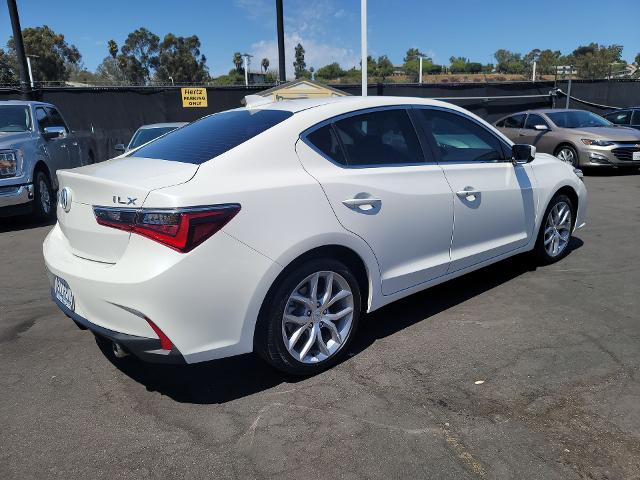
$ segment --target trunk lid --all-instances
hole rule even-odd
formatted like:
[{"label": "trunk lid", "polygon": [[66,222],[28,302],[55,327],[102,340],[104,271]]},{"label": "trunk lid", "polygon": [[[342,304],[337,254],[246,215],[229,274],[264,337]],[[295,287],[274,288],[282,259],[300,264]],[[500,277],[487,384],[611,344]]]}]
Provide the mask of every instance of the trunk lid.
[{"label": "trunk lid", "polygon": [[148,194],[153,190],[188,182],[198,170],[198,165],[146,158],[123,157],[71,170],[62,170],[57,173],[61,192],[65,187],[71,198],[68,211],[58,207],[58,223],[67,240],[72,253],[83,258],[108,263],[115,263],[125,251],[131,233],[99,225],[96,220],[93,211],[93,206],[101,206],[136,209],[142,206]]}]

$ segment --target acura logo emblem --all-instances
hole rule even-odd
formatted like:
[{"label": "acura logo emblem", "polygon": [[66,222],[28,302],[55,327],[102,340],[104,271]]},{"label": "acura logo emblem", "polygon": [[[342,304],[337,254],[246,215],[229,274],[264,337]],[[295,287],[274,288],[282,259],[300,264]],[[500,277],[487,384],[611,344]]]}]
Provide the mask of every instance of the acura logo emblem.
[{"label": "acura logo emblem", "polygon": [[72,195],[71,191],[68,187],[64,187],[59,194],[59,203],[61,207],[65,212],[69,212],[71,207],[72,199]]}]

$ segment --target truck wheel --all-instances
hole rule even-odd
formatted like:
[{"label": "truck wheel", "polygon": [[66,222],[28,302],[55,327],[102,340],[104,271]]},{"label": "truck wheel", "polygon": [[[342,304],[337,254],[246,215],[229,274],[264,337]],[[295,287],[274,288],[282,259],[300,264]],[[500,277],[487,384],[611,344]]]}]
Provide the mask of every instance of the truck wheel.
[{"label": "truck wheel", "polygon": [[55,206],[56,204],[54,191],[51,186],[51,183],[47,174],[41,170],[36,170],[34,177],[34,214],[37,219],[43,221],[53,219],[55,216]]}]

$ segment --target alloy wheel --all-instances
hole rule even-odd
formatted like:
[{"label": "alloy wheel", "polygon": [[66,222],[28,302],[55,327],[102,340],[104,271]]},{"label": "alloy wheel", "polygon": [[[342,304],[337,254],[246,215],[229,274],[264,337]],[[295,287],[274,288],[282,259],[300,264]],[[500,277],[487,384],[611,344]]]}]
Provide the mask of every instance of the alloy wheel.
[{"label": "alloy wheel", "polygon": [[561,160],[571,165],[575,166],[576,164],[576,158],[574,153],[573,150],[567,147],[563,147],[560,151],[559,150],[556,156]]},{"label": "alloy wheel", "polygon": [[282,319],[282,333],[284,344],[288,352],[299,362],[310,364],[321,362],[335,355],[347,341],[352,329],[354,309],[354,300],[352,291],[346,279],[336,272],[328,271],[320,271],[307,276],[293,291],[289,296]]},{"label": "alloy wheel", "polygon": [[50,193],[49,188],[46,181],[41,176],[38,181],[38,187],[40,195],[39,199],[42,209],[45,214],[49,214],[51,210],[51,197]]},{"label": "alloy wheel", "polygon": [[560,201],[554,205],[547,217],[544,233],[544,247],[548,255],[553,258],[558,256],[563,253],[567,246],[571,235],[572,215],[570,206],[566,202]]}]

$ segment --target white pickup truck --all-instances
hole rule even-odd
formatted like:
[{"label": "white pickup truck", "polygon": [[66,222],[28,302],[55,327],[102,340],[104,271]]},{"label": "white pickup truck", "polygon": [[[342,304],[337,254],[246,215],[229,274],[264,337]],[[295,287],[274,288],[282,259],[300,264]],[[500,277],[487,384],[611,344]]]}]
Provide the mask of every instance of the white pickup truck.
[{"label": "white pickup truck", "polygon": [[0,101],[0,217],[24,214],[32,214],[43,220],[54,218],[56,209],[57,170],[77,167],[95,162],[93,143],[90,135],[72,131],[56,107],[50,104],[36,101],[15,101]]}]

